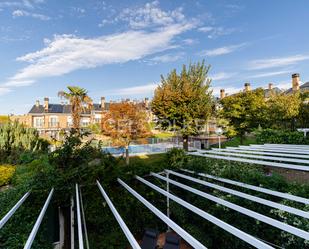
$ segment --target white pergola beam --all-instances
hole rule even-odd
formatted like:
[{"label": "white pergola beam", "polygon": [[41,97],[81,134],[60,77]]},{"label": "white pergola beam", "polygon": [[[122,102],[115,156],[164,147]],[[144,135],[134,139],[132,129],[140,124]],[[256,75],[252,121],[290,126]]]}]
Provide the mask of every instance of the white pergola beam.
[{"label": "white pergola beam", "polygon": [[232,161],[247,163],[259,165],[274,167],[281,168],[296,170],[304,171],[308,172],[309,171],[309,167],[307,166],[303,166],[291,164],[280,163],[263,161],[259,160],[246,159],[234,157],[221,156],[217,155],[204,154],[196,153],[187,153],[190,155],[200,156],[210,158],[216,159],[220,159]]},{"label": "white pergola beam", "polygon": [[216,151],[231,152],[242,153],[251,154],[262,155],[279,156],[283,156],[289,158],[302,158],[309,159],[309,155],[294,154],[282,153],[268,152],[252,150],[238,149],[232,148],[234,149],[220,149],[214,148],[211,150]]},{"label": "white pergola beam", "polygon": [[39,228],[44,216],[47,209],[49,205],[51,199],[54,192],[54,188],[52,188],[39,215],[33,228],[30,234],[24,247],[24,249],[30,249],[35,238]]},{"label": "white pergola beam", "polygon": [[279,197],[297,202],[303,203],[304,204],[309,205],[309,199],[289,194],[260,187],[259,187],[241,182],[236,181],[207,174],[201,173],[196,173],[196,172],[184,169],[181,169],[182,171],[204,177],[208,178],[225,183],[245,188],[259,192]]},{"label": "white pergola beam", "polygon": [[129,192],[136,198],[144,205],[153,213],[158,217],[166,224],[171,228],[187,242],[194,248],[203,249],[207,249],[207,248],[192,236],[182,228],[169,218],[153,205],[135,191],[124,182],[120,179],[118,177],[118,182]]},{"label": "white pergola beam", "polygon": [[309,212],[305,212],[305,211],[288,206],[271,201],[265,199],[251,195],[235,190],[231,189],[215,184],[202,180],[185,175],[169,170],[166,171],[170,173],[184,179],[200,184],[204,186],[208,187],[224,192],[255,202],[268,206],[272,208],[276,208],[280,210],[282,210],[295,215],[301,216],[301,217],[309,219]]},{"label": "white pergola beam", "polygon": [[0,221],[0,229],[5,225],[8,220],[12,217],[17,210],[24,202],[27,198],[29,196],[30,192],[27,192],[12,208]]},{"label": "white pergola beam", "polygon": [[255,247],[256,248],[264,249],[273,248],[265,243],[246,233],[233,226],[232,226],[225,222],[217,218],[189,203],[174,195],[173,195],[140,177],[136,176],[136,179],[160,193],[168,197],[173,200],[177,203],[195,213],[226,231],[232,234],[242,240]]},{"label": "white pergola beam", "polygon": [[240,149],[259,151],[265,151],[276,152],[280,153],[285,152],[290,154],[294,154],[309,155],[309,152],[301,151],[294,151],[283,149],[285,148],[279,149],[264,147],[265,148],[260,147],[244,146],[239,146],[237,147],[227,147],[225,148],[232,149]]},{"label": "white pergola beam", "polygon": [[78,239],[79,249],[84,249],[84,245],[83,234],[82,228],[81,215],[80,207],[79,190],[78,185],[77,183],[75,187],[76,197],[76,203],[77,217],[78,233]]},{"label": "white pergola beam", "polygon": [[117,221],[125,235],[133,249],[141,249],[140,245],[138,243],[129,229],[118,212],[114,206],[112,202],[99,182],[100,181],[96,181],[97,185],[103,197],[107,203]]},{"label": "white pergola beam", "polygon": [[238,152],[240,153],[232,152],[228,152],[213,150],[208,150],[210,151],[205,151],[206,154],[214,154],[221,155],[242,157],[258,159],[263,160],[277,161],[284,162],[289,162],[296,163],[307,164],[309,167],[309,160],[299,159],[283,157],[264,156],[262,155],[252,155],[244,153]]},{"label": "white pergola beam", "polygon": [[234,210],[245,215],[275,227],[285,231],[293,234],[304,239],[308,239],[309,237],[309,233],[305,231],[292,226],[261,214],[238,205],[222,199],[214,196],[193,188],[184,184],[178,182],[164,177],[154,173],[152,173],[152,175],[162,180],[167,181],[172,184],[186,190],[190,192],[198,195],[212,201],[229,208]]}]

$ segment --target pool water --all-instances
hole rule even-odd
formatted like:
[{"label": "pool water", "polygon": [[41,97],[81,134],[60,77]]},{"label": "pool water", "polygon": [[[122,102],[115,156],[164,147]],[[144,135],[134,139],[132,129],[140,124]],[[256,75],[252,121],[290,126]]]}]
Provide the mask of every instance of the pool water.
[{"label": "pool water", "polygon": [[[174,145],[176,144],[166,143],[159,143],[155,144],[151,144],[135,145],[130,145],[129,148],[129,154],[147,154],[164,153],[168,151],[170,149],[176,146]],[[102,150],[103,152],[107,152],[113,155],[121,155],[125,153],[125,148],[121,147],[122,148],[116,147],[103,147]]]}]

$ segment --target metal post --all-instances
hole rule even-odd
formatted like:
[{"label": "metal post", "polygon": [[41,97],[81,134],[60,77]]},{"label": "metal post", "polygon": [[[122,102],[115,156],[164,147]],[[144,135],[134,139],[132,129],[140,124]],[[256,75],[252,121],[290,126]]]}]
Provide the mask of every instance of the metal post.
[{"label": "metal post", "polygon": [[[167,203],[167,217],[170,218],[170,200],[168,196],[166,197]],[[169,182],[167,179],[166,184],[166,188],[168,193],[170,192],[169,187]],[[165,170],[166,178],[169,179],[169,173],[170,172],[166,171]],[[167,232],[170,232],[171,230],[169,226],[167,226]]]},{"label": "metal post", "polygon": [[221,136],[219,134],[218,138],[219,140],[219,149],[221,149]]}]

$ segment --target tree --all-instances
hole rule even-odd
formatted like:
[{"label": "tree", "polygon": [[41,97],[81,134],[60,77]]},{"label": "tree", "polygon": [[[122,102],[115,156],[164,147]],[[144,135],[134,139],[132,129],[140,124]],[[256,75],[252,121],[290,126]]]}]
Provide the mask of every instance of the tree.
[{"label": "tree", "polygon": [[69,100],[71,106],[71,110],[73,123],[73,128],[79,131],[80,127],[81,114],[87,110],[88,109],[89,111],[92,107],[93,103],[92,104],[92,99],[87,95],[87,91],[85,89],[75,86],[68,86],[68,88],[69,92],[61,91],[58,93],[58,97],[59,96],[68,100]]},{"label": "tree", "polygon": [[102,132],[103,134],[111,137],[113,141],[113,145],[125,148],[126,164],[129,165],[129,146],[132,141],[140,138],[144,138],[150,135],[149,125],[147,122],[145,109],[141,104],[137,104],[125,101],[118,103],[110,103],[109,111],[102,120]]},{"label": "tree", "polygon": [[293,93],[295,94],[290,94],[288,95],[284,94],[274,95],[270,98],[268,102],[269,108],[269,117],[270,117],[273,124],[276,124],[286,129],[290,126],[290,130],[295,130],[295,123],[300,111],[302,100],[301,102],[300,94],[298,93]]},{"label": "tree", "polygon": [[180,74],[177,73],[176,69],[172,70],[166,77],[161,76],[161,83],[155,91],[151,106],[153,113],[158,117],[160,126],[165,130],[173,129],[181,134],[183,138],[183,146],[185,150],[188,150],[188,137],[199,133],[212,113],[213,107],[212,91],[210,89],[210,85],[211,81],[208,77],[208,72],[211,66],[206,66],[203,60],[203,63],[190,64],[187,68],[184,64]]},{"label": "tree", "polygon": [[266,126],[268,122],[267,117],[267,105],[266,100],[264,96],[264,90],[260,88],[253,91],[242,92],[226,97],[221,100],[221,107],[220,114],[223,118],[227,119],[241,139],[241,143],[243,142],[243,138],[246,132],[249,132],[256,128],[260,126]]}]

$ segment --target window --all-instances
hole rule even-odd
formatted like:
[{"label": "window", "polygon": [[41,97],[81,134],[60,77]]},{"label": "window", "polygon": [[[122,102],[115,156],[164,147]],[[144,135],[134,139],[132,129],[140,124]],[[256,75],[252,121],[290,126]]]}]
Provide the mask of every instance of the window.
[{"label": "window", "polygon": [[44,126],[44,118],[42,117],[34,117],[34,122],[33,126],[36,128],[40,128]]},{"label": "window", "polygon": [[58,117],[50,117],[50,121],[49,126],[52,127],[57,127],[59,123],[58,122]]}]

